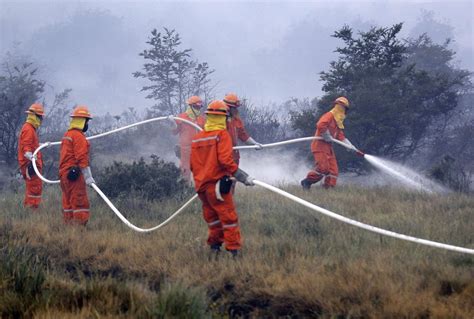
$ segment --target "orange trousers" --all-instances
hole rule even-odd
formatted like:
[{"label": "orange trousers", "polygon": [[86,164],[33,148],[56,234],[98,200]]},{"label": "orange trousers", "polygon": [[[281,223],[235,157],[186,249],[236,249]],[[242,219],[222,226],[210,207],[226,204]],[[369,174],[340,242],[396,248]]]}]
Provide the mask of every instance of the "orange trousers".
[{"label": "orange trousers", "polygon": [[221,195],[224,201],[219,201],[216,197],[215,188],[215,184],[209,184],[203,192],[199,192],[198,195],[202,202],[203,216],[208,225],[208,235],[207,244],[210,245],[220,244],[224,243],[227,250],[237,250],[241,249],[241,236],[238,221],[238,216],[236,212],[231,193]]},{"label": "orange trousers", "polygon": [[[26,173],[27,171],[27,166],[21,168],[21,172],[25,181],[26,186],[25,193],[24,202],[23,200],[24,207],[29,207],[34,209],[38,208],[41,202],[42,194],[42,182],[40,178],[36,175],[28,177]],[[40,170],[41,173],[41,169]]]},{"label": "orange trousers", "polygon": [[318,182],[324,178],[323,185],[325,188],[334,187],[336,184],[338,176],[338,167],[336,158],[332,147],[329,152],[315,152],[313,153],[315,164],[315,168],[308,173],[306,179],[313,184]]},{"label": "orange trousers", "polygon": [[66,176],[60,176],[60,183],[62,191],[62,197],[63,217],[65,224],[73,224],[86,225],[89,219],[90,214],[89,207],[89,202],[87,194],[86,186],[83,174],[80,174],[78,179],[74,181],[70,181]]}]

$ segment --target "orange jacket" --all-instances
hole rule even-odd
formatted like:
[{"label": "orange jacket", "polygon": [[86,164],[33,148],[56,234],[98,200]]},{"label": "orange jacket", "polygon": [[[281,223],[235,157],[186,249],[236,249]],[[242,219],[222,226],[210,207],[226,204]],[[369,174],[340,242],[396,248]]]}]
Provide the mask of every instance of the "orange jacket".
[{"label": "orange jacket", "polygon": [[197,192],[203,192],[208,184],[216,183],[220,178],[226,175],[232,176],[238,168],[238,165],[234,162],[232,152],[232,141],[230,136],[226,130],[218,130],[208,132],[202,131],[195,135],[192,141],[191,160],[191,169],[195,182],[195,188]]},{"label": "orange jacket", "polygon": [[84,168],[90,165],[89,162],[89,143],[86,138],[83,132],[77,129],[72,129],[67,131],[64,135],[62,139],[60,153],[59,173],[60,177],[67,175],[69,168],[75,166],[79,166],[80,168]]},{"label": "orange jacket", "polygon": [[[334,138],[338,140],[343,141],[345,138],[343,130],[338,127],[334,115],[330,112],[326,112],[328,113],[323,114],[319,120],[316,125],[316,129],[315,136],[321,137],[327,131],[329,131],[330,135]],[[327,142],[323,140],[314,140],[311,145],[311,152],[329,152],[332,148],[332,144]]]},{"label": "orange jacket", "polygon": [[[190,149],[192,140],[195,134],[199,132],[197,129],[186,123],[181,121],[176,120],[177,128],[173,131],[174,135],[179,134],[179,140],[181,148],[181,152],[183,152],[183,149]],[[198,116],[196,120],[191,119],[187,113],[185,112],[179,114],[178,117],[192,122],[203,128],[205,124],[205,120],[203,116]]]},{"label": "orange jacket", "polygon": [[238,145],[238,141],[239,139],[243,142],[247,141],[250,137],[245,128],[243,122],[240,118],[232,117],[230,121],[227,122],[227,130],[229,133],[232,139],[233,146],[234,146]]},{"label": "orange jacket", "polygon": [[[29,123],[25,123],[22,128],[20,133],[18,147],[18,162],[20,167],[25,167],[31,162],[23,155],[27,152],[33,153],[39,146],[39,140],[37,135],[36,130],[33,125]],[[37,153],[37,165],[40,169],[43,164],[41,151]]]}]

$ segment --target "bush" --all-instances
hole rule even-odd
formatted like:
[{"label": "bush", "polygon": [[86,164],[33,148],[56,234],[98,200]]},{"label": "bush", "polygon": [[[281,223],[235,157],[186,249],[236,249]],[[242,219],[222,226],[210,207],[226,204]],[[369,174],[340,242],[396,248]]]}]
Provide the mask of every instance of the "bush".
[{"label": "bush", "polygon": [[132,193],[137,193],[148,200],[160,200],[189,192],[190,189],[186,182],[181,178],[180,170],[172,163],[166,162],[153,154],[151,163],[146,163],[143,158],[130,164],[116,161],[110,166],[105,167],[98,175],[98,182],[99,186],[109,197],[114,198],[121,196],[128,196]]},{"label": "bush", "polygon": [[458,164],[454,158],[448,155],[446,155],[440,162],[436,164],[431,168],[429,172],[429,176],[439,182],[453,190],[464,193],[469,193],[471,188],[471,181],[472,177],[470,173],[465,170],[462,166]]},{"label": "bush", "polygon": [[161,291],[151,312],[151,316],[154,318],[201,318],[210,317],[207,311],[207,303],[206,294],[199,289],[186,287],[180,284],[176,284],[174,285],[169,285],[162,291]]}]

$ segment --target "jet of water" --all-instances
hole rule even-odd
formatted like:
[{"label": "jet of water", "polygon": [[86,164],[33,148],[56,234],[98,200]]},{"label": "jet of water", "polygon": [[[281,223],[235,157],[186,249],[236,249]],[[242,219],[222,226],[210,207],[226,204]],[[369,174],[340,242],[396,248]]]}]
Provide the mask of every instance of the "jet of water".
[{"label": "jet of water", "polygon": [[420,190],[429,193],[444,193],[448,192],[445,188],[438,184],[432,181],[411,169],[407,167],[397,163],[384,159],[370,155],[366,154],[364,157],[368,162],[378,169],[387,173],[394,177],[400,181],[405,185],[414,189]]}]

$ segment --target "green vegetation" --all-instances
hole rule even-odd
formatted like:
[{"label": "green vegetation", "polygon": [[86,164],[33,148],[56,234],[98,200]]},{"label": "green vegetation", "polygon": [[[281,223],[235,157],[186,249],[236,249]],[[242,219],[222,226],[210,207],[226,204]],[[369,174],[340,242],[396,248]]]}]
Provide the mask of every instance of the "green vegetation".
[{"label": "green vegetation", "polygon": [[[286,316],[331,318],[336,317],[472,318],[474,314],[474,257],[383,237],[353,227],[314,213],[283,198],[260,189],[238,187],[235,196],[244,238],[244,257],[236,261],[224,254],[217,260],[211,260],[205,242],[207,230],[197,202],[162,230],[149,234],[138,234],[125,227],[99,198],[91,194],[92,218],[87,228],[63,227],[60,211],[60,197],[56,186],[47,187],[44,205],[37,214],[21,209],[21,195],[4,193],[0,199],[0,239],[1,243],[0,282],[0,312],[2,317],[71,318],[138,318],[267,317]],[[353,187],[344,187],[327,191],[317,188],[308,193],[292,187],[284,187],[291,192],[319,205],[360,221],[414,236],[467,247],[474,247],[473,198],[463,195],[432,196],[385,188],[366,189]],[[181,202],[173,200],[138,205],[140,198],[122,198],[117,205],[133,223],[144,227],[156,225],[179,207]]]},{"label": "green vegetation", "polygon": [[114,161],[112,165],[104,167],[98,175],[100,182],[98,186],[111,198],[126,197],[132,194],[138,195],[150,201],[174,197],[181,199],[183,192],[190,194],[192,189],[187,184],[181,177],[181,172],[173,163],[164,161],[157,156],[151,155],[152,160],[149,164],[142,158],[138,161],[133,161],[131,164],[122,162]]}]

